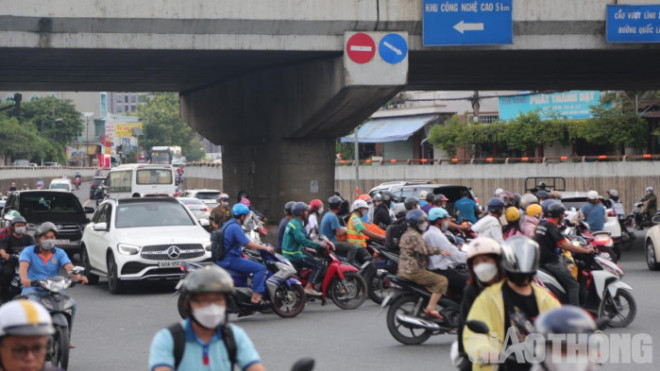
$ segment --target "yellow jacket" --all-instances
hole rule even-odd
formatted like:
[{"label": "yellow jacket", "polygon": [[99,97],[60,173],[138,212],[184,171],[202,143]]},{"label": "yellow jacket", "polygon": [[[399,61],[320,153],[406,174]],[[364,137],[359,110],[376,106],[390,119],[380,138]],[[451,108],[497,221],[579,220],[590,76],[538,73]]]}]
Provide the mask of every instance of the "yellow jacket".
[{"label": "yellow jacket", "polygon": [[[496,369],[493,364],[488,364],[476,362],[479,359],[484,359],[490,354],[499,356],[501,349],[501,341],[505,340],[504,317],[505,310],[502,293],[502,285],[507,281],[504,280],[484,289],[481,294],[477,297],[472,305],[466,321],[473,320],[478,320],[484,322],[490,330],[491,334],[495,335],[498,339],[490,338],[484,334],[474,334],[466,325],[463,332],[463,342],[465,350],[468,355],[473,361],[473,370],[483,371]],[[540,314],[550,309],[561,306],[557,299],[545,289],[538,286],[532,283],[532,286],[539,310]]]}]

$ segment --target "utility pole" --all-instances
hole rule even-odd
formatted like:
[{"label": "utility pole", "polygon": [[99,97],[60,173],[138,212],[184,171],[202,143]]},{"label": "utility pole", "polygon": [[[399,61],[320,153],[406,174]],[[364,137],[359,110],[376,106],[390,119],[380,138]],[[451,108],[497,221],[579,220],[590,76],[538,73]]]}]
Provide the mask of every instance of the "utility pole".
[{"label": "utility pole", "polygon": [[359,127],[356,127],[354,133],[354,154],[355,176],[356,183],[355,188],[355,196],[356,200],[360,192],[359,183],[359,152],[358,131]]},{"label": "utility pole", "polygon": [[85,160],[83,164],[87,166],[90,166],[89,159],[89,149],[88,151],[89,145],[89,117],[93,116],[95,112],[84,112],[83,114],[86,119],[86,133],[85,154]]}]

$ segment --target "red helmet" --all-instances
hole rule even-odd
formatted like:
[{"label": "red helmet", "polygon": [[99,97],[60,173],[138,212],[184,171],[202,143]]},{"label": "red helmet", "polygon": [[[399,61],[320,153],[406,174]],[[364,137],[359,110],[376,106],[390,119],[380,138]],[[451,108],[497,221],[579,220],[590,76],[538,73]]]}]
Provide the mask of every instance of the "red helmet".
[{"label": "red helmet", "polygon": [[362,194],[356,199],[361,200],[362,200],[366,202],[371,202],[372,200],[371,196],[370,196],[367,194]]},{"label": "red helmet", "polygon": [[311,200],[309,204],[310,208],[310,211],[316,211],[323,207],[323,202],[319,199],[313,199],[315,200]]}]

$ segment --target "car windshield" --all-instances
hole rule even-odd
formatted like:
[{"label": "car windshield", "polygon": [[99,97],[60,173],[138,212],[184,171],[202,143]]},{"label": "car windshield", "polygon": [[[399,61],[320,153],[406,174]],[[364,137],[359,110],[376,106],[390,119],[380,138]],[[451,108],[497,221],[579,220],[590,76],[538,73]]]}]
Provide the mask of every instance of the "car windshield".
[{"label": "car windshield", "polygon": [[165,202],[147,202],[141,203],[120,204],[117,209],[115,228],[159,227],[170,226],[191,226],[196,225],[194,221],[189,215],[181,204]]},{"label": "car windshield", "polygon": [[22,195],[22,208],[21,213],[30,214],[52,213],[65,214],[79,214],[84,212],[80,204],[75,197],[75,196],[69,193],[57,192],[50,193],[26,194]]},{"label": "car windshield", "polygon": [[49,188],[52,189],[60,189],[69,190],[70,188],[68,184],[66,183],[52,183]]},{"label": "car windshield", "polygon": [[215,200],[219,199],[220,193],[218,192],[198,192],[195,197],[199,199],[206,200]]}]

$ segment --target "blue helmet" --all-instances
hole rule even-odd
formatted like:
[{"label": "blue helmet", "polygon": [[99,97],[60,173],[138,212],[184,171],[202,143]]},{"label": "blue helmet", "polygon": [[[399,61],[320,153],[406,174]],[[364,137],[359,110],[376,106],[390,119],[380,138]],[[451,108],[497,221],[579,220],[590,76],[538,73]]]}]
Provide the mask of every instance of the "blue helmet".
[{"label": "blue helmet", "polygon": [[296,217],[300,216],[306,210],[308,210],[308,206],[306,203],[302,202],[296,202],[292,207],[292,214]]},{"label": "blue helmet", "polygon": [[589,334],[593,333],[597,330],[597,326],[595,322],[589,314],[579,307],[568,305],[549,310],[539,316],[536,320],[534,325],[536,333],[546,336],[550,334]]},{"label": "blue helmet", "polygon": [[412,226],[416,226],[421,223],[425,221],[427,219],[426,215],[423,210],[415,209],[410,211],[406,214],[405,220],[408,225]]},{"label": "blue helmet", "polygon": [[544,214],[548,214],[549,209],[550,205],[554,204],[559,202],[553,199],[547,199],[543,201],[542,200],[541,205],[542,209],[544,213]]},{"label": "blue helmet", "polygon": [[489,212],[496,212],[502,210],[506,205],[504,201],[500,198],[499,197],[495,197],[495,198],[490,199],[487,205]]},{"label": "blue helmet", "polygon": [[240,216],[249,214],[250,210],[249,209],[246,205],[242,204],[238,203],[240,204],[235,204],[232,208],[232,214],[235,218]]},{"label": "blue helmet", "polygon": [[432,222],[437,221],[435,220],[440,219],[445,218],[449,216],[448,212],[443,208],[439,207],[435,207],[430,209],[428,216],[428,220]]}]

